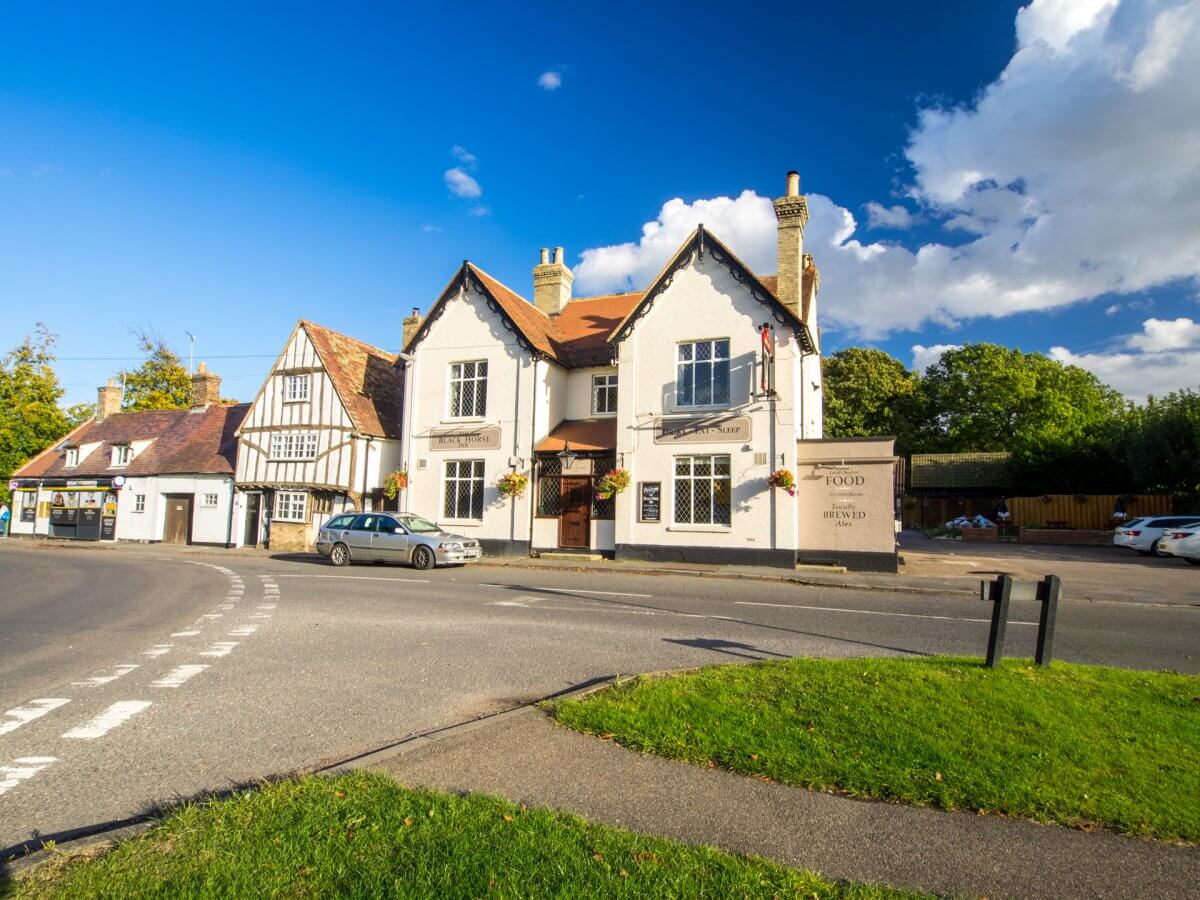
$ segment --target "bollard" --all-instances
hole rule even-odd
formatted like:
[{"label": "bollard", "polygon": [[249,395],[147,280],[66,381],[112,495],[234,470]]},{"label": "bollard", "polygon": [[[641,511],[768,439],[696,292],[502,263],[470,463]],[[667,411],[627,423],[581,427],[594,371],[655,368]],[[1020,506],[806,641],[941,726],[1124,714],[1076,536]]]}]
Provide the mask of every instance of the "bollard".
[{"label": "bollard", "polygon": [[986,667],[995,668],[1003,654],[1009,606],[1013,582],[1012,576],[1002,575],[990,584],[989,596],[993,603],[993,609],[988,644]]},{"label": "bollard", "polygon": [[1037,597],[1041,604],[1035,660],[1038,665],[1049,665],[1052,660],[1052,649],[1056,620],[1057,607],[1061,594],[1061,579],[1054,575],[1048,575],[1038,585]]}]

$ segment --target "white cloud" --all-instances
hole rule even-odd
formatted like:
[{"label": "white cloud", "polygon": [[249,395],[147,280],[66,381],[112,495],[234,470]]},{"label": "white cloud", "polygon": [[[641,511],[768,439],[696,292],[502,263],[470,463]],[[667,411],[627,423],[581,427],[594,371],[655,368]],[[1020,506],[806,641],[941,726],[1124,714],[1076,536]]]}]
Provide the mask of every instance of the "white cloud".
[{"label": "white cloud", "polygon": [[476,217],[481,217],[489,215],[491,211],[490,208],[484,205],[476,205],[467,210],[469,215]]},{"label": "white cloud", "polygon": [[451,149],[451,154],[465,167],[472,170],[476,169],[477,161],[477,156],[470,152],[460,145],[455,144]]},{"label": "white cloud", "polygon": [[1125,344],[1136,352],[1115,351],[1107,352],[1075,353],[1062,345],[1050,349],[1050,357],[1065,363],[1077,365],[1094,373],[1103,381],[1133,400],[1141,402],[1150,394],[1160,396],[1183,387],[1200,388],[1200,325],[1189,318],[1182,317],[1174,320],[1147,319],[1143,323],[1143,333],[1130,336]]},{"label": "white cloud", "polygon": [[562,72],[551,70],[542,73],[539,77],[537,82],[540,87],[547,91],[553,91],[558,89],[562,84]]},{"label": "white cloud", "polygon": [[421,231],[427,233],[440,232],[441,230],[440,226],[435,225],[431,224],[422,224],[421,227]]},{"label": "white cloud", "polygon": [[1143,334],[1130,336],[1128,346],[1148,352],[1185,349],[1195,346],[1200,347],[1200,325],[1189,318],[1182,317],[1172,320],[1150,318],[1143,323]]},{"label": "white cloud", "polygon": [[908,229],[915,223],[915,218],[906,207],[899,205],[888,206],[872,201],[866,204],[868,216],[868,228]]},{"label": "white cloud", "polygon": [[924,374],[928,367],[939,362],[944,353],[960,349],[962,345],[952,344],[937,344],[928,347],[918,344],[912,346],[912,369],[920,374]]},{"label": "white cloud", "polygon": [[1113,304],[1105,308],[1105,316],[1112,316],[1117,314],[1121,310],[1121,306],[1118,304]]},{"label": "white cloud", "polygon": [[483,192],[477,180],[460,167],[455,167],[444,171],[444,180],[447,186],[454,195],[465,198],[479,198]]}]

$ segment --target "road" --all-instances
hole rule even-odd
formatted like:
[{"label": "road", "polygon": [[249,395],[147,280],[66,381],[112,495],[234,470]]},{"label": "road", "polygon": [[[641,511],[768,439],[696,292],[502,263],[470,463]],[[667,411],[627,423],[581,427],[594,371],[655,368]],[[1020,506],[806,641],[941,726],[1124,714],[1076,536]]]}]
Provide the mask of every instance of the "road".
[{"label": "road", "polygon": [[[4,856],[32,837],[57,838],[136,815],[151,805],[350,757],[418,733],[517,705],[601,676],[799,655],[981,654],[987,634],[987,607],[961,596],[931,596],[686,577],[605,575],[483,567],[426,572],[366,565],[338,571],[322,562],[236,554],[32,547],[0,541],[0,850]],[[1200,672],[1200,609],[1068,601],[1059,611],[1057,654],[1063,660]],[[1037,609],[1014,603],[1008,643],[1013,654],[1031,654]]]}]

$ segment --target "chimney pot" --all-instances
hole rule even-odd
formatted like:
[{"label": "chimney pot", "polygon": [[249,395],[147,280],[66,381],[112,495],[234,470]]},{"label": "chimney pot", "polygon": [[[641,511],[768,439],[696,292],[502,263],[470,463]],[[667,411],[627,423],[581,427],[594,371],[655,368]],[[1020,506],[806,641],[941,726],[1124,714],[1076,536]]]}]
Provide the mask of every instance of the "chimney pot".
[{"label": "chimney pot", "polygon": [[563,262],[564,251],[562,247],[555,247],[551,263],[548,248],[543,248],[541,252],[541,263],[533,269],[534,289],[534,306],[547,315],[555,315],[561,312],[570,301],[573,275],[570,269]]},{"label": "chimney pot", "polygon": [[799,173],[795,170],[787,172],[786,183],[787,187],[786,196],[794,197],[800,195],[800,180]]},{"label": "chimney pot", "polygon": [[539,265],[545,265],[549,264],[549,249],[545,247],[540,250]]},{"label": "chimney pot", "polygon": [[220,402],[220,377],[216,374],[207,370],[206,363],[200,362],[191,380],[191,408],[195,409],[208,407]]},{"label": "chimney pot", "polygon": [[554,264],[559,265],[563,265],[564,248],[560,246],[554,249]]}]

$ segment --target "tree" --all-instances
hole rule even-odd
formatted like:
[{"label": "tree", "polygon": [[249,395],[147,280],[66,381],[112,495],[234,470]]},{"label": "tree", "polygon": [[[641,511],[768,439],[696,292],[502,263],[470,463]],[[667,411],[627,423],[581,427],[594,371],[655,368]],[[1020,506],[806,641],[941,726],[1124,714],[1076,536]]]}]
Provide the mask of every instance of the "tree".
[{"label": "tree", "polygon": [[147,355],[146,360],[135,370],[118,373],[118,377],[125,380],[125,392],[124,409],[132,411],[141,410],[185,409],[190,406],[191,378],[177,355],[172,351],[163,338],[153,332],[135,331],[139,349]]},{"label": "tree", "polygon": [[917,391],[919,376],[909,370],[898,360],[880,349],[852,347],[839,351],[824,361],[824,424],[826,434],[831,437],[850,437],[892,435],[897,437],[897,452],[903,454],[913,452],[919,429],[920,405]]},{"label": "tree", "polygon": [[65,410],[64,414],[68,422],[70,428],[74,428],[95,415],[95,404],[91,403],[79,403],[73,405]]},{"label": "tree", "polygon": [[8,481],[14,471],[67,432],[71,426],[58,404],[64,393],[52,365],[55,358],[53,350],[57,338],[39,321],[33,335],[28,336],[0,361],[0,497],[8,501]]},{"label": "tree", "polygon": [[1192,502],[1200,501],[1200,391],[1184,389],[1157,400],[1151,396],[1147,405],[1133,410],[1131,414],[1132,425],[1127,431],[1125,450],[1137,489],[1149,493],[1164,493],[1191,495]]}]

